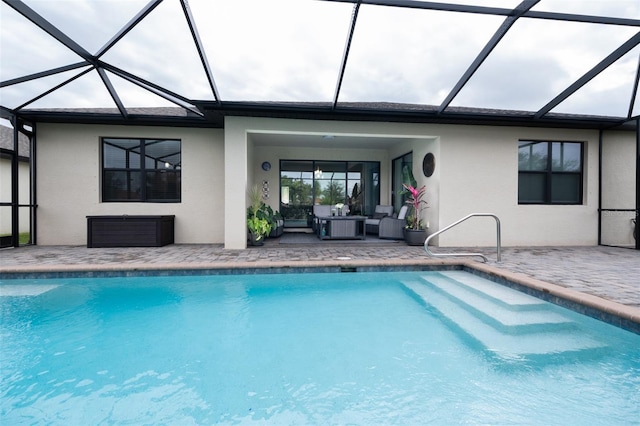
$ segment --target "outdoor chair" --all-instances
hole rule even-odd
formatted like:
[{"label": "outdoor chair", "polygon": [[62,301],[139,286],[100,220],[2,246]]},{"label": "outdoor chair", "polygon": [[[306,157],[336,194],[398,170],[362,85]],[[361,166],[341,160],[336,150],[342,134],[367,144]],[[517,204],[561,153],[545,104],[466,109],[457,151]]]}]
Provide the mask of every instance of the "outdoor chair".
[{"label": "outdoor chair", "polygon": [[393,216],[393,206],[389,205],[376,205],[373,216],[365,220],[366,234],[378,234],[378,230],[381,219],[388,216]]},{"label": "outdoor chair", "polygon": [[313,205],[313,213],[312,230],[317,233],[319,221],[318,217],[326,217],[331,216],[331,211],[332,205]]},{"label": "outdoor chair", "polygon": [[403,231],[406,225],[406,215],[409,207],[404,204],[396,217],[387,216],[380,219],[378,233],[378,237],[381,239],[403,239],[404,237]]}]

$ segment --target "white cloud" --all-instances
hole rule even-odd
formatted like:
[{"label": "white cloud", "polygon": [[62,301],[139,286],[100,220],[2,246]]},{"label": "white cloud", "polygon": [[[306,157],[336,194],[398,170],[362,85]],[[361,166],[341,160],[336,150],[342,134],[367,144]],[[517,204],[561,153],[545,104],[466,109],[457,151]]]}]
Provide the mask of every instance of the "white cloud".
[{"label": "white cloud", "polygon": [[79,62],[80,58],[68,49],[17,13],[3,2],[0,6],[0,64],[0,77],[3,81],[38,72],[75,62]]},{"label": "white cloud", "polygon": [[351,12],[351,5],[326,2],[294,1],[288,0],[264,2],[260,1],[239,0],[230,2],[201,0],[190,2],[203,43],[207,51],[222,98],[228,100],[252,100],[256,101],[275,100],[301,101],[306,100],[329,100],[333,95]]},{"label": "white cloud", "polygon": [[548,58],[538,58],[530,55],[525,52],[520,52],[505,58],[489,62],[481,71],[476,74],[452,104],[456,106],[479,107],[535,111],[543,106],[557,94],[549,84],[555,79],[562,77],[563,71],[558,63]]},{"label": "white cloud", "polygon": [[345,78],[343,100],[359,101],[384,101],[440,104],[503,20],[489,16],[442,12],[390,9],[379,7],[363,7],[356,29],[356,34]]},{"label": "white cloud", "polygon": [[543,0],[531,9],[536,10],[564,13],[570,13],[590,15],[597,15],[623,18],[640,19],[640,3],[636,0]]},{"label": "white cloud", "polygon": [[[457,105],[537,111],[590,70],[615,49],[624,42],[636,31],[632,28],[605,26],[582,23],[521,19],[510,30],[476,74],[453,103]],[[585,103],[590,101],[584,97]]]},{"label": "white cloud", "polygon": [[95,53],[112,37],[136,14],[147,4],[148,0],[26,0],[26,4],[91,53]]},{"label": "white cloud", "polygon": [[636,48],[597,76],[564,102],[558,105],[554,112],[560,112],[617,116],[624,116],[628,114],[630,103],[632,98],[633,86],[638,65],[638,57],[640,53],[640,46]]},{"label": "white cloud", "polygon": [[105,61],[156,84],[189,98],[202,99],[214,99],[208,86],[205,74],[187,25],[186,19],[178,1],[162,3],[103,57]]}]

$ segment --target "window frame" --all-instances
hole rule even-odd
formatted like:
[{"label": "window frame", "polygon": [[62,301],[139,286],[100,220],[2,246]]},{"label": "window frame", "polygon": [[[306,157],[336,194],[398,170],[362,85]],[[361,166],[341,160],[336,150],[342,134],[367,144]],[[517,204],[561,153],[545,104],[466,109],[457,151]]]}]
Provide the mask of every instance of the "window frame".
[{"label": "window frame", "polygon": [[[101,192],[100,197],[102,203],[111,203],[115,202],[122,203],[181,203],[181,170],[182,140],[177,138],[159,138],[137,137],[100,137],[100,160]],[[139,158],[137,167],[106,167],[105,148],[105,144],[109,141],[139,141],[140,152],[137,154]],[[177,142],[179,149],[178,153],[180,160],[171,167],[164,169],[153,168],[147,167],[146,152],[148,146],[166,141]],[[107,197],[110,191],[107,187],[108,178],[107,175],[114,172],[124,172],[138,179],[140,187],[139,198],[123,198]],[[174,175],[174,180],[176,187],[177,198],[151,198],[149,194],[155,191],[148,191],[146,177],[151,173],[159,173],[170,173]],[[156,162],[160,159],[154,159]]]},{"label": "window frame", "polygon": [[[581,141],[522,139],[518,140],[518,154],[519,154],[522,143],[531,143],[538,144],[543,143],[547,144],[546,154],[547,154],[545,170],[520,170],[520,158],[518,158],[518,205],[584,205],[584,178],[585,156],[585,142]],[[579,158],[580,162],[579,167],[579,171],[574,171],[554,170],[553,164],[554,160],[553,153],[553,147],[555,143],[566,144],[576,144],[580,150]],[[553,201],[552,197],[553,191],[553,176],[578,176],[578,198],[576,202],[560,201]],[[520,187],[523,176],[543,176],[544,181],[543,196],[543,201],[522,201]]]}]

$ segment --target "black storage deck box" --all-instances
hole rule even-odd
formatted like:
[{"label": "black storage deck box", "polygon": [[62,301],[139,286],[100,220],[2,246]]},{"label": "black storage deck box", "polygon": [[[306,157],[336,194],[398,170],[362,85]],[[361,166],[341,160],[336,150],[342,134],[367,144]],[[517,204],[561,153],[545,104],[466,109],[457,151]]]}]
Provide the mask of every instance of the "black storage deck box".
[{"label": "black storage deck box", "polygon": [[159,247],[174,243],[174,215],[161,215],[153,216],[129,215],[111,216],[87,216],[87,247]]}]

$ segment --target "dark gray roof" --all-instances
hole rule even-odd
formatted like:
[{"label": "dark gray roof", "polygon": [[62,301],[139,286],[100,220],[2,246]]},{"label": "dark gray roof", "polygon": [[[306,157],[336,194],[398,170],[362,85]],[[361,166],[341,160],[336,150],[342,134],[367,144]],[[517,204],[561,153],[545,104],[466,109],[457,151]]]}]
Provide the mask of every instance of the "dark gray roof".
[{"label": "dark gray roof", "polygon": [[24,109],[20,115],[35,122],[89,123],[98,124],[159,125],[224,128],[224,116],[246,116],[299,119],[380,121],[397,122],[513,126],[583,128],[606,129],[614,128],[635,129],[635,121],[622,121],[617,117],[571,114],[549,113],[539,118],[534,117],[536,112],[462,107],[450,107],[440,113],[437,106],[429,105],[376,102],[342,103],[338,106],[320,102],[226,102],[222,103],[210,102],[202,102],[197,105],[203,116],[179,107],[147,108],[132,108],[127,110],[128,115],[125,119],[116,108],[80,108],[70,109],[54,108],[33,110]]},{"label": "dark gray roof", "polygon": [[[14,146],[14,142],[13,129],[9,127],[0,125],[0,149],[4,149],[8,150],[13,151]],[[30,146],[28,137],[26,135],[19,133],[18,141],[19,145],[18,150],[19,155],[27,157],[30,155]]]},{"label": "dark gray roof", "polygon": [[[127,112],[133,116],[146,116],[169,117],[181,117],[194,116],[194,114],[182,108],[176,107],[137,107],[135,108],[127,108]],[[115,115],[120,116],[121,114],[117,108],[44,108],[35,110],[25,109],[25,111],[36,111],[49,113],[70,114],[103,115]]]}]

